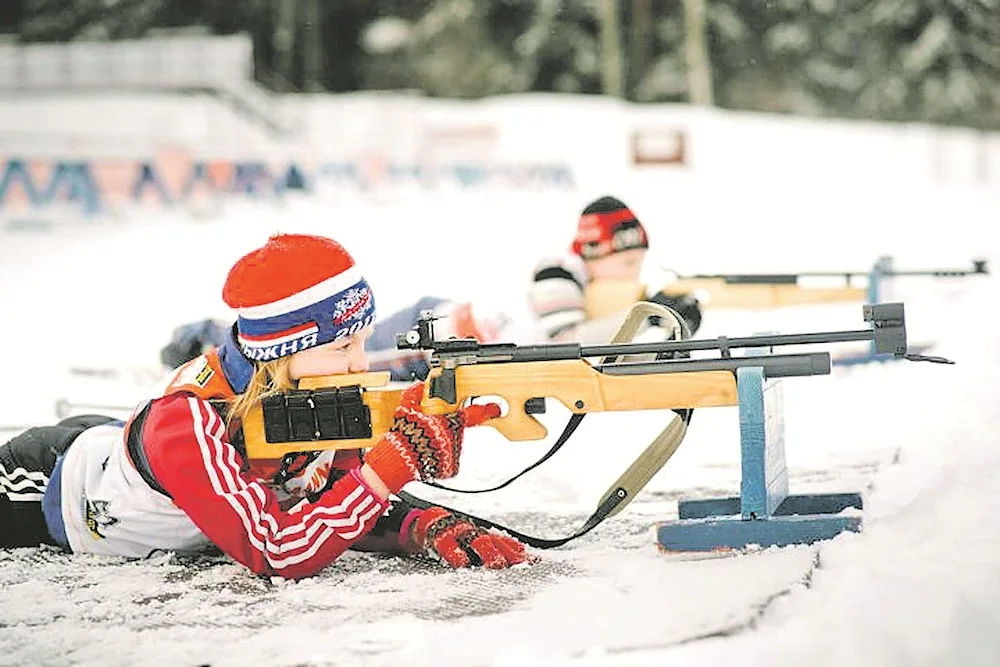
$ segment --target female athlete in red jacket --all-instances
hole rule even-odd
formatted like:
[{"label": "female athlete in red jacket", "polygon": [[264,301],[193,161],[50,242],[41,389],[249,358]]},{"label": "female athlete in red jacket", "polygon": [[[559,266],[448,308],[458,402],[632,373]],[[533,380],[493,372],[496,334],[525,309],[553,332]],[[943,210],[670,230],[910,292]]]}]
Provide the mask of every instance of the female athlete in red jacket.
[{"label": "female athlete in red jacket", "polygon": [[309,235],[277,235],[233,265],[223,290],[223,298],[239,317],[227,341],[178,368],[159,393],[140,405],[125,424],[96,416],[74,417],[55,426],[32,428],[0,447],[0,547],[54,544],[76,552],[142,557],[160,549],[189,554],[214,545],[255,573],[295,578],[313,575],[351,548],[433,556],[454,567],[480,565],[498,569],[529,560],[524,545],[441,508],[415,509],[392,497],[409,481],[447,478],[457,474],[465,428],[499,415],[498,405],[473,405],[447,415],[427,415],[420,411],[421,384],[406,390],[391,430],[370,451],[330,451],[271,461],[248,460],[242,445],[242,419],[266,397],[295,388],[299,378],[363,372],[369,369],[364,345],[375,318],[375,296],[347,251],[333,240]]}]

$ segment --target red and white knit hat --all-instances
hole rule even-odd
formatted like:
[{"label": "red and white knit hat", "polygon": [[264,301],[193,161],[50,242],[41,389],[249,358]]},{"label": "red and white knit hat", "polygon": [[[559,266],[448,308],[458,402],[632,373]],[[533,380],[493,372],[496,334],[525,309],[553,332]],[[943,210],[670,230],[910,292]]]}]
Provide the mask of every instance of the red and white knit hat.
[{"label": "red and white knit hat", "polygon": [[605,195],[586,206],[580,217],[577,232],[570,250],[585,260],[598,259],[619,252],[639,248],[648,248],[648,239],[645,228],[631,210],[621,200]]},{"label": "red and white knit hat", "polygon": [[373,324],[375,319],[375,305],[373,293],[349,253],[335,240],[311,235],[286,234],[272,236],[265,245],[242,257],[230,270],[222,294],[224,301],[238,311],[237,330],[241,350],[246,357],[255,361],[269,361],[349,336]]}]

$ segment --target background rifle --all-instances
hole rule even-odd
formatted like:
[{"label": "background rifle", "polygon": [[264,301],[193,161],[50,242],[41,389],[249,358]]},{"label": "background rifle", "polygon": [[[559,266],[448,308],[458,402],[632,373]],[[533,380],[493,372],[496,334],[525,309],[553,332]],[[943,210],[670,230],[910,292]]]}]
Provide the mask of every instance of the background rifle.
[{"label": "background rifle", "polygon": [[[682,280],[721,280],[727,284],[797,284],[803,278],[843,278],[847,283],[854,278],[870,277],[872,271],[809,271],[794,273],[754,274],[698,274],[678,277]],[[967,269],[929,269],[901,270],[887,269],[879,272],[882,277],[918,276],[929,277],[962,277],[976,275],[989,275],[988,260],[978,259],[972,261],[972,267]]]},{"label": "background rifle", "polygon": [[[969,269],[931,269],[893,270],[891,257],[882,257],[867,271],[811,271],[792,273],[732,274],[698,274],[682,276],[663,287],[662,292],[670,297],[691,293],[699,295],[704,306],[712,308],[769,308],[808,304],[849,302],[878,303],[882,300],[882,284],[885,279],[896,277],[922,277],[954,278],[989,274],[987,259],[974,259]],[[606,311],[615,312],[608,302],[616,306],[620,304],[620,297],[613,294],[596,294],[593,299]],[[809,279],[839,279],[843,279],[839,284],[807,285]],[[866,279],[867,284],[863,286],[855,285],[855,279]]]}]

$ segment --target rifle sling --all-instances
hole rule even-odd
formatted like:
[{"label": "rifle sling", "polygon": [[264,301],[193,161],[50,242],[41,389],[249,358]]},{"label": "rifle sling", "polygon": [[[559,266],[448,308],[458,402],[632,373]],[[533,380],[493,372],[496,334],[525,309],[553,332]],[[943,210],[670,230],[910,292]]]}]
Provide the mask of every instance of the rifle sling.
[{"label": "rifle sling", "polygon": [[[525,534],[498,523],[445,506],[418,498],[409,493],[401,491],[397,494],[401,499],[417,508],[426,509],[432,506],[437,506],[467,517],[482,528],[499,530],[512,536],[529,546],[544,549],[559,547],[590,532],[606,519],[619,511],[638,494],[647,481],[662,467],[678,447],[694,410],[685,410],[681,416],[681,430],[674,432],[674,437],[665,440],[669,426],[653,442],[632,464],[603,498],[597,508],[578,530],[566,537],[551,539],[537,537]],[[480,493],[503,488],[548,459],[565,444],[586,414],[573,414],[554,445],[541,459],[506,482],[489,489],[467,490],[455,489],[432,483],[428,485],[458,493]],[[624,481],[630,474],[645,467],[645,472],[638,475],[643,480],[637,488],[629,489]]]},{"label": "rifle sling", "polygon": [[456,489],[431,481],[423,482],[428,486],[456,493],[474,494],[491,492],[505,488],[528,472],[536,468],[553,456],[568,440],[584,417],[584,413],[578,413],[571,416],[564,429],[551,448],[537,461],[504,482],[493,487],[481,489]]},{"label": "rifle sling", "polygon": [[[588,533],[606,519],[624,508],[666,462],[678,448],[693,415],[693,408],[675,411],[680,418],[679,427],[674,428],[674,422],[665,428],[628,468],[605,494],[594,512],[577,531],[567,537],[555,539],[540,538],[524,534],[503,525],[438,504],[429,502],[402,491],[397,494],[402,500],[422,509],[437,506],[465,516],[481,527],[505,532],[529,546],[541,549],[559,547]],[[633,339],[648,316],[669,317],[677,327],[671,335],[683,339],[690,338],[691,332],[683,318],[674,310],[661,304],[639,302],[634,304],[609,343],[619,344]],[[429,482],[430,486],[458,493],[482,493],[502,489],[550,458],[563,446],[576,429],[586,413],[579,413],[571,416],[565,428],[549,451],[538,461],[503,483],[488,489],[472,490],[460,490]],[[605,357],[601,363],[614,363],[615,357]]]}]

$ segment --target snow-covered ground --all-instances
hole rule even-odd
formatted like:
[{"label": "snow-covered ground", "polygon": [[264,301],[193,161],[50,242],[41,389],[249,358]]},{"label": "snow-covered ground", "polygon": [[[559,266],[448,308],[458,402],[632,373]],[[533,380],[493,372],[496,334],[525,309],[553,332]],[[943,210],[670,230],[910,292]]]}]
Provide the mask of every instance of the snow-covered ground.
[{"label": "snow-covered ground", "polygon": [[[186,665],[734,665],[1000,665],[1000,531],[994,506],[1000,458],[1000,393],[995,389],[1000,350],[996,313],[1000,287],[994,277],[957,281],[912,279],[893,288],[906,305],[911,342],[934,342],[932,353],[955,359],[955,366],[904,362],[858,367],[828,376],[785,380],[787,449],[792,492],[863,491],[865,529],[819,544],[721,558],[679,560],[657,552],[655,523],[676,517],[677,499],[733,495],[740,486],[736,408],[700,409],[679,452],[626,510],[577,542],[541,554],[541,563],[504,572],[463,571],[351,553],[316,577],[295,583],[253,577],[221,556],[187,560],[165,555],[138,562],[65,555],[45,548],[0,552],[0,664]],[[372,283],[383,315],[427,292],[489,299],[499,309],[517,311],[526,273],[539,253],[561,249],[578,201],[510,199],[500,201],[440,200],[388,208],[355,204],[317,209],[306,204],[232,209],[219,221],[136,219],[127,224],[67,228],[50,235],[0,234],[0,336],[6,379],[0,392],[0,426],[49,422],[58,397],[109,399],[95,384],[67,375],[71,366],[155,368],[158,350],[177,322],[227,313],[218,294],[230,263],[275,231],[316,231],[340,238],[354,253]],[[667,421],[660,413],[590,414],[563,452],[507,489],[479,497],[413,490],[532,533],[555,537],[570,533],[591,511],[599,496]],[[783,249],[719,244],[717,227],[694,232],[683,261],[713,271],[868,268],[872,244],[833,238],[823,247],[815,234],[787,235]],[[998,259],[995,198],[927,203],[927,211],[952,211],[951,235],[874,233],[903,266],[964,266],[974,255]],[[702,335],[861,329],[861,304],[760,312],[708,311]],[[501,480],[541,455],[552,442],[509,443],[487,428],[470,431],[458,486],[473,487]],[[568,413],[552,405],[541,420],[557,433]],[[553,222],[523,234],[525,215]],[[116,400],[131,400],[131,389],[119,388]]]}]

